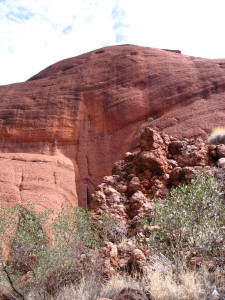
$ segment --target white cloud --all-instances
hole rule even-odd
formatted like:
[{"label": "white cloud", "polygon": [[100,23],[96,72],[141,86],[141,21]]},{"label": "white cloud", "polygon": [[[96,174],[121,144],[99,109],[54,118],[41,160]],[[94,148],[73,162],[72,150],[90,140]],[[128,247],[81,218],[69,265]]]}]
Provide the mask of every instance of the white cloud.
[{"label": "white cloud", "polygon": [[83,1],[66,0],[62,1],[54,0],[40,0],[36,1],[32,0],[7,0],[0,4],[0,63],[1,67],[0,78],[0,84],[10,83],[16,81],[23,81],[47,66],[61,59],[73,56],[107,45],[114,44],[116,34],[113,28],[113,20],[111,16],[111,12],[114,4],[113,0],[102,1],[98,0],[93,1],[89,0]]},{"label": "white cloud", "polygon": [[223,15],[223,0],[138,0],[55,0],[0,0],[0,85],[25,80],[49,65],[65,58],[70,57],[108,45],[123,43],[127,43],[159,48],[168,48],[181,50],[183,54],[206,57],[225,57],[225,45],[223,41],[223,30],[225,23]]},{"label": "white cloud", "polygon": [[130,25],[127,33],[127,37],[130,42],[158,48],[171,48],[181,50],[183,54],[212,58],[221,57],[225,57],[225,45],[223,41],[223,29],[225,24],[225,20],[223,16],[224,6],[224,0],[218,0],[213,1],[209,0],[172,0],[168,1],[164,0],[139,0],[138,2],[121,0],[124,10],[126,11],[125,20]]}]

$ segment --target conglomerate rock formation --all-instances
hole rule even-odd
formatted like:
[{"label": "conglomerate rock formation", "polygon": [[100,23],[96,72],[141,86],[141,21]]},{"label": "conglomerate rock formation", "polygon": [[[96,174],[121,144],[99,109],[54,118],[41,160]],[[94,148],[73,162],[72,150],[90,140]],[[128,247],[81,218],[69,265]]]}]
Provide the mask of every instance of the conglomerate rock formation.
[{"label": "conglomerate rock formation", "polygon": [[[153,203],[153,199],[158,199],[159,202],[169,194],[171,188],[180,184],[188,184],[196,175],[197,170],[201,169],[204,173],[215,176],[219,179],[222,189],[225,190],[224,181],[225,155],[225,145],[208,145],[203,142],[201,138],[196,139],[190,138],[178,139],[156,131],[149,127],[146,127],[141,134],[139,151],[126,153],[124,159],[118,161],[114,164],[111,176],[105,176],[102,183],[98,186],[96,191],[92,195],[90,205],[92,210],[93,220],[99,221],[103,220],[105,214],[109,213],[113,219],[118,220],[118,227],[116,237],[123,235],[130,237],[123,241],[107,242],[105,248],[105,273],[109,276],[115,273],[116,269],[124,269],[129,268],[129,264],[134,264],[137,268],[141,269],[145,268],[148,262],[155,259],[149,249],[144,247],[136,240],[137,232],[140,237],[155,230],[155,226],[151,226],[151,222],[154,215]],[[217,259],[211,258],[211,261],[204,261],[207,267],[215,267]],[[195,257],[194,254],[190,259],[191,264],[202,261],[202,257]],[[149,222],[149,226],[140,226],[142,216],[147,218]]]},{"label": "conglomerate rock formation", "polygon": [[[110,172],[113,163],[122,157],[123,153],[134,150],[138,147],[138,138],[142,129],[147,125],[178,137],[206,137],[213,127],[223,125],[225,113],[225,60],[218,60],[196,58],[182,55],[178,52],[128,45],[104,48],[61,61],[47,68],[31,78],[26,82],[0,86],[0,153],[30,153],[50,155],[61,153],[73,161],[76,175],[76,185],[80,204],[84,206],[88,205],[90,194],[101,181],[103,176]],[[161,168],[171,168],[168,164]]]},{"label": "conglomerate rock formation", "polygon": [[140,150],[132,153],[127,151],[124,159],[118,161],[114,164],[111,176],[105,176],[102,183],[98,185],[97,189],[92,195],[90,207],[95,212],[96,216],[101,215],[106,211],[115,214],[115,217],[129,222],[138,216],[151,210],[151,202],[153,198],[163,198],[168,194],[171,187],[176,186],[182,183],[187,185],[194,178],[197,170],[201,168],[214,176],[214,167],[223,167],[225,155],[225,145],[206,145],[201,138],[195,139],[190,139],[186,138],[182,140],[169,136],[164,133],[160,133],[147,126],[141,134],[140,145]]}]

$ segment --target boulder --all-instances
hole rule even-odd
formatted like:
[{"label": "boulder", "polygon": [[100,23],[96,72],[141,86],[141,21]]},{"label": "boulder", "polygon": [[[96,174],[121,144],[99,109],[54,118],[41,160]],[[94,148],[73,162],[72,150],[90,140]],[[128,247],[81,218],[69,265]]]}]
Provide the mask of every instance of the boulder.
[{"label": "boulder", "polygon": [[223,144],[218,145],[216,147],[216,151],[218,158],[222,158],[225,157],[225,145]]},{"label": "boulder", "polygon": [[186,149],[187,147],[187,141],[177,141],[179,140],[170,142],[168,149],[169,153],[172,155],[182,155]]},{"label": "boulder", "polygon": [[144,170],[148,170],[153,173],[151,174],[158,175],[162,175],[165,171],[166,166],[167,168],[167,161],[165,160],[164,153],[159,149],[154,152],[152,151],[142,151],[135,163],[137,172],[143,172]]},{"label": "boulder", "polygon": [[139,249],[134,249],[131,254],[130,261],[132,263],[142,261],[146,259],[144,253]]},{"label": "boulder", "polygon": [[153,128],[147,127],[143,130],[143,131],[140,138],[140,148],[145,151],[145,150],[147,151],[156,149],[163,145],[163,141],[159,133],[152,129]]},{"label": "boulder", "polygon": [[220,158],[217,163],[217,166],[221,168],[225,168],[225,157],[221,158]]},{"label": "boulder", "polygon": [[115,300],[127,300],[125,299],[134,300],[151,300],[151,298],[146,296],[144,292],[139,289],[130,288],[128,287],[129,288],[124,288],[117,296],[112,299]]}]

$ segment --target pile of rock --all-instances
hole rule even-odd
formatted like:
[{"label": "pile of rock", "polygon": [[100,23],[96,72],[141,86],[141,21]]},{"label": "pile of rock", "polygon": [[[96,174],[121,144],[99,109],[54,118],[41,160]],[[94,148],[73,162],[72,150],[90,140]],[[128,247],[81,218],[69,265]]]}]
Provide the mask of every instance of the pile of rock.
[{"label": "pile of rock", "polygon": [[[187,184],[194,178],[197,170],[201,168],[206,172],[213,175],[217,167],[221,168],[225,167],[225,145],[208,145],[201,139],[189,139],[179,140],[163,133],[159,133],[147,126],[143,131],[140,138],[140,151],[133,153],[127,152],[123,160],[116,162],[112,170],[112,175],[104,177],[103,181],[92,195],[90,206],[93,212],[93,219],[100,220],[105,213],[110,213],[112,217],[119,221],[118,234],[125,232],[130,239],[124,241],[119,244],[107,243],[105,253],[105,257],[107,257],[108,275],[113,274],[114,270],[118,268],[129,268],[129,264],[134,265],[138,269],[143,269],[144,263],[150,255],[147,250],[142,247],[138,247],[135,238],[136,233],[143,234],[140,231],[140,217],[144,215],[150,222],[154,214],[152,203],[154,198],[162,199],[170,192],[170,188],[178,185],[182,183]],[[147,230],[154,230],[153,226],[148,226]]]},{"label": "pile of rock", "polygon": [[113,168],[111,176],[107,176],[103,178],[103,182],[98,186],[96,191],[92,195],[90,207],[94,212],[96,217],[107,211],[115,215],[116,218],[129,221],[141,214],[151,211],[153,198],[163,198],[168,194],[171,187],[179,185],[181,183],[189,183],[194,177],[197,169],[202,168],[206,171],[213,174],[214,166],[223,167],[225,164],[225,145],[206,145],[201,138],[179,140],[163,133],[159,133],[147,126],[142,133],[140,141],[140,151],[133,153],[127,152],[124,159],[116,162]]}]

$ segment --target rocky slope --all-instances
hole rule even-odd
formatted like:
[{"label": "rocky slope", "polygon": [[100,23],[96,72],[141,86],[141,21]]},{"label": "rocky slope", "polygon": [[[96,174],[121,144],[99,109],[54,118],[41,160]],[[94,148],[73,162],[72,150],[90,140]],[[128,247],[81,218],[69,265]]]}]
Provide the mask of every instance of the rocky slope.
[{"label": "rocky slope", "polygon": [[[224,174],[225,162],[225,145],[207,145],[200,139],[191,139],[186,138],[181,140],[156,131],[148,127],[142,131],[140,142],[140,150],[132,153],[128,152],[122,160],[117,161],[114,165],[111,176],[104,177],[103,181],[92,195],[90,205],[93,215],[95,221],[103,220],[105,214],[108,213],[120,223],[115,236],[117,240],[123,235],[129,237],[124,241],[107,242],[104,253],[106,262],[105,273],[109,276],[118,270],[123,269],[129,269],[129,264],[134,264],[137,268],[142,269],[154,259],[151,252],[137,241],[137,234],[143,237],[147,234],[153,232],[156,228],[150,224],[154,214],[153,205],[153,198],[158,198],[159,203],[169,193],[171,188],[180,184],[188,184],[196,175],[197,170],[201,169],[206,173],[212,175]],[[190,263],[194,265],[202,261],[202,257],[195,254],[190,259]],[[204,261],[206,267],[215,267],[217,260],[213,258]],[[142,216],[147,218],[149,222],[149,226],[140,226]],[[219,183],[225,191],[224,180]]]},{"label": "rocky slope", "polygon": [[101,181],[103,176],[110,172],[113,163],[122,157],[123,153],[136,149],[138,145],[138,138],[142,129],[149,124],[154,128],[179,137],[205,137],[211,128],[223,124],[225,113],[225,60],[211,60],[185,56],[177,52],[127,45],[102,48],[80,56],[61,61],[47,68],[31,78],[26,82],[0,86],[0,152],[5,153],[33,153],[49,155],[61,153],[72,160],[75,169],[79,204],[86,206],[90,199],[90,194]]},{"label": "rocky slope", "polygon": [[154,198],[163,198],[168,194],[171,187],[176,186],[182,183],[187,185],[194,178],[197,169],[202,168],[213,175],[213,167],[223,165],[225,154],[225,145],[206,145],[201,138],[195,139],[190,139],[186,138],[182,140],[169,136],[164,133],[160,133],[147,126],[141,134],[140,145],[140,150],[136,152],[127,152],[124,159],[116,162],[113,167],[111,176],[105,176],[102,183],[98,185],[97,189],[92,195],[90,206],[98,216],[107,211],[113,212],[117,218],[131,221],[138,216],[151,210],[151,200]]}]

